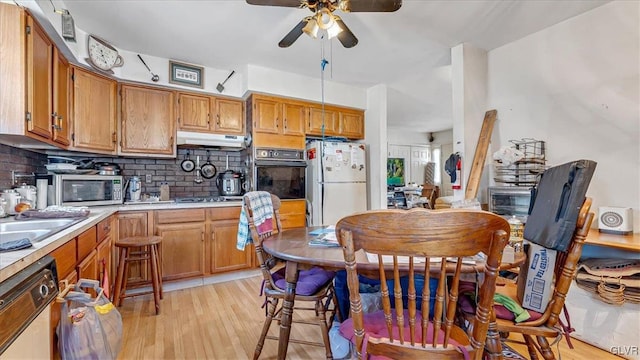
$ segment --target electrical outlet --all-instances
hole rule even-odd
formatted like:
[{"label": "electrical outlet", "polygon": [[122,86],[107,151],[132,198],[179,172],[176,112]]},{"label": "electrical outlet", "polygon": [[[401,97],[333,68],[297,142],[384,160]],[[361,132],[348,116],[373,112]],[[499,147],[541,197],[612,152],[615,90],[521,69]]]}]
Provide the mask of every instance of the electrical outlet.
[{"label": "electrical outlet", "polygon": [[151,183],[152,181],[152,176],[151,174],[147,174],[146,173],[145,178],[146,183]]}]

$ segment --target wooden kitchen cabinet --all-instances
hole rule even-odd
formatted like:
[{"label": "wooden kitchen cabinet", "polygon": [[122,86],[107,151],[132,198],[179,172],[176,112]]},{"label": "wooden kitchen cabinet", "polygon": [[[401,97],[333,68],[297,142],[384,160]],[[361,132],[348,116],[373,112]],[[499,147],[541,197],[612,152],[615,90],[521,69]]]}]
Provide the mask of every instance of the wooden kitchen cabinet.
[{"label": "wooden kitchen cabinet", "polygon": [[59,279],[67,278],[70,274],[76,270],[77,256],[77,238],[74,238],[63,245],[54,250],[50,254],[56,261],[56,266]]},{"label": "wooden kitchen cabinet", "polygon": [[[140,211],[118,213],[117,218],[118,239],[134,236],[147,236],[152,233],[153,223],[150,219],[150,215],[154,212]],[[150,275],[148,261],[141,262],[131,262],[129,265],[128,280],[128,284],[133,285],[138,282],[146,282],[150,279]],[[119,260],[119,255],[116,247],[112,253],[112,269],[117,269],[117,265]],[[132,251],[137,251],[137,248]]]},{"label": "wooden kitchen cabinet", "polygon": [[78,277],[81,279],[87,279],[98,280],[98,271],[97,254],[97,250],[93,249],[83,260],[79,262],[77,267]]},{"label": "wooden kitchen cabinet", "polygon": [[178,130],[182,131],[211,132],[210,122],[209,97],[205,95],[201,95],[188,93],[179,92],[177,96],[178,108]]},{"label": "wooden kitchen cabinet", "polygon": [[253,251],[249,247],[243,251],[236,250],[238,223],[240,212],[240,207],[229,207],[227,208],[214,208],[208,209],[209,230],[211,235],[209,246],[209,272],[214,273],[237,270],[252,268]]},{"label": "wooden kitchen cabinet", "polygon": [[155,234],[162,237],[160,256],[161,260],[163,280],[173,280],[197,276],[203,276],[205,272],[205,209],[195,209],[163,210],[155,211]]},{"label": "wooden kitchen cabinet", "polygon": [[40,25],[34,20],[32,16],[27,16],[27,130],[30,135],[36,135],[48,140],[53,137],[52,124],[53,94],[53,53],[54,45]]},{"label": "wooden kitchen cabinet", "polygon": [[79,261],[85,258],[90,252],[96,248],[97,231],[95,226],[94,226],[84,232],[77,237],[78,251],[77,256]]},{"label": "wooden kitchen cabinet", "polygon": [[253,127],[253,141],[255,147],[261,147],[299,149],[304,149],[304,144],[305,138],[304,133],[305,125],[308,115],[307,107],[304,102],[269,96],[253,94],[249,99],[250,117]]},{"label": "wooden kitchen cabinet", "polygon": [[0,53],[5,54],[0,62],[0,72],[1,76],[0,91],[3,95],[0,99],[0,134],[26,136],[21,142],[32,144],[44,143],[65,149],[69,143],[69,114],[70,106],[68,98],[70,74],[68,62],[61,54],[43,29],[28,11],[12,4],[2,3],[0,7],[0,33],[2,37],[0,44]]},{"label": "wooden kitchen cabinet", "polygon": [[326,105],[323,112],[321,105],[314,105],[309,107],[309,119],[306,125],[306,134],[313,136],[323,136],[322,127],[324,123],[324,136],[331,136],[344,137],[350,139],[364,139],[364,111],[360,110],[343,108],[331,105]]},{"label": "wooden kitchen cabinet", "polygon": [[[96,225],[97,237],[96,236],[97,248],[96,246],[97,254],[97,259],[98,277],[100,284],[104,285],[104,275],[106,270],[109,279],[115,279],[115,273],[113,273],[112,262],[112,245],[116,227],[116,218],[114,214],[108,218],[102,221]],[[109,288],[111,288],[111,284],[109,284]]]},{"label": "wooden kitchen cabinet", "polygon": [[355,110],[351,111],[347,110],[341,110],[339,113],[339,135],[351,139],[364,139],[364,111]]},{"label": "wooden kitchen cabinet", "polygon": [[214,132],[224,134],[231,134],[244,135],[245,131],[244,122],[245,124],[244,105],[242,101],[223,98],[214,98],[212,101],[212,108],[214,109],[215,119]]},{"label": "wooden kitchen cabinet", "polygon": [[305,200],[281,200],[280,216],[281,222],[283,229],[298,227],[302,227],[306,226],[306,218],[305,214],[306,208],[306,204]]},{"label": "wooden kitchen cabinet", "polygon": [[182,92],[178,94],[178,130],[211,133],[244,135],[244,106],[242,100],[236,100]]},{"label": "wooden kitchen cabinet", "polygon": [[73,120],[72,149],[99,153],[114,154],[116,150],[117,135],[116,130],[116,96],[117,81],[79,68],[73,67]]},{"label": "wooden kitchen cabinet", "polygon": [[70,145],[71,123],[70,109],[71,109],[70,99],[71,87],[71,68],[68,61],[62,55],[58,49],[54,47],[53,84],[54,88],[53,95],[53,101],[54,107],[52,116],[54,122],[52,127],[53,131],[53,141],[58,144],[62,145],[66,147]]},{"label": "wooden kitchen cabinet", "polygon": [[176,153],[174,117],[174,92],[167,90],[143,86],[124,84],[120,87],[121,114],[120,147],[119,154],[126,155],[155,155],[175,157]]},{"label": "wooden kitchen cabinet", "polygon": [[[323,110],[322,106],[317,105],[309,108],[309,118],[305,130],[307,135],[323,136],[336,136],[339,130],[338,123],[338,112],[326,105]],[[324,125],[324,133],[323,130],[323,123]]]}]

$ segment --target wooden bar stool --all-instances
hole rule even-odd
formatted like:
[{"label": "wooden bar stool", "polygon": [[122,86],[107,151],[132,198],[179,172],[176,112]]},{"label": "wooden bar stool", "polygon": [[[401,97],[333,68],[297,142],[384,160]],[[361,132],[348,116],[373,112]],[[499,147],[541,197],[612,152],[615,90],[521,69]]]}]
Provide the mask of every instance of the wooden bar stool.
[{"label": "wooden bar stool", "polygon": [[[153,293],[155,305],[156,315],[160,313],[160,300],[163,296],[162,291],[162,279],[160,273],[161,267],[158,248],[162,240],[161,236],[137,236],[120,239],[114,244],[119,250],[119,261],[114,293],[113,303],[117,306],[121,306],[123,298],[128,297]],[[152,291],[130,294],[126,294],[127,282],[130,262],[141,262],[145,260],[150,260]]]}]

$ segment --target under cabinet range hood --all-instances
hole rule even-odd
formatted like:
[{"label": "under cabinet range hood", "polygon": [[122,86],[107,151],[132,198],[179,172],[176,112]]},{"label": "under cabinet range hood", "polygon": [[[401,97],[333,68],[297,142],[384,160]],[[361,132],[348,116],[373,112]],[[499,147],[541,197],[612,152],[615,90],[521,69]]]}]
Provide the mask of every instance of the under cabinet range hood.
[{"label": "under cabinet range hood", "polygon": [[193,132],[177,131],[177,145],[191,145],[213,147],[218,147],[231,150],[241,150],[245,148],[245,137],[241,135],[229,135]]}]

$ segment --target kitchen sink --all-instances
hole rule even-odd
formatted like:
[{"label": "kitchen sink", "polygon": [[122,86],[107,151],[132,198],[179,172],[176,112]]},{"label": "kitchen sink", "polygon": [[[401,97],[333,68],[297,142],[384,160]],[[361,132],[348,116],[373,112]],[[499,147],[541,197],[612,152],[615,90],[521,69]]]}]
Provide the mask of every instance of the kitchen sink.
[{"label": "kitchen sink", "polygon": [[0,223],[0,242],[4,243],[5,242],[26,238],[33,242],[38,242],[85,219],[86,218],[66,218],[62,219],[44,219],[6,222]]},{"label": "kitchen sink", "polygon": [[50,234],[50,230],[30,230],[26,231],[20,231],[2,232],[0,236],[0,243],[5,243],[14,241],[18,240],[27,239],[32,242],[38,242],[46,237]]}]

